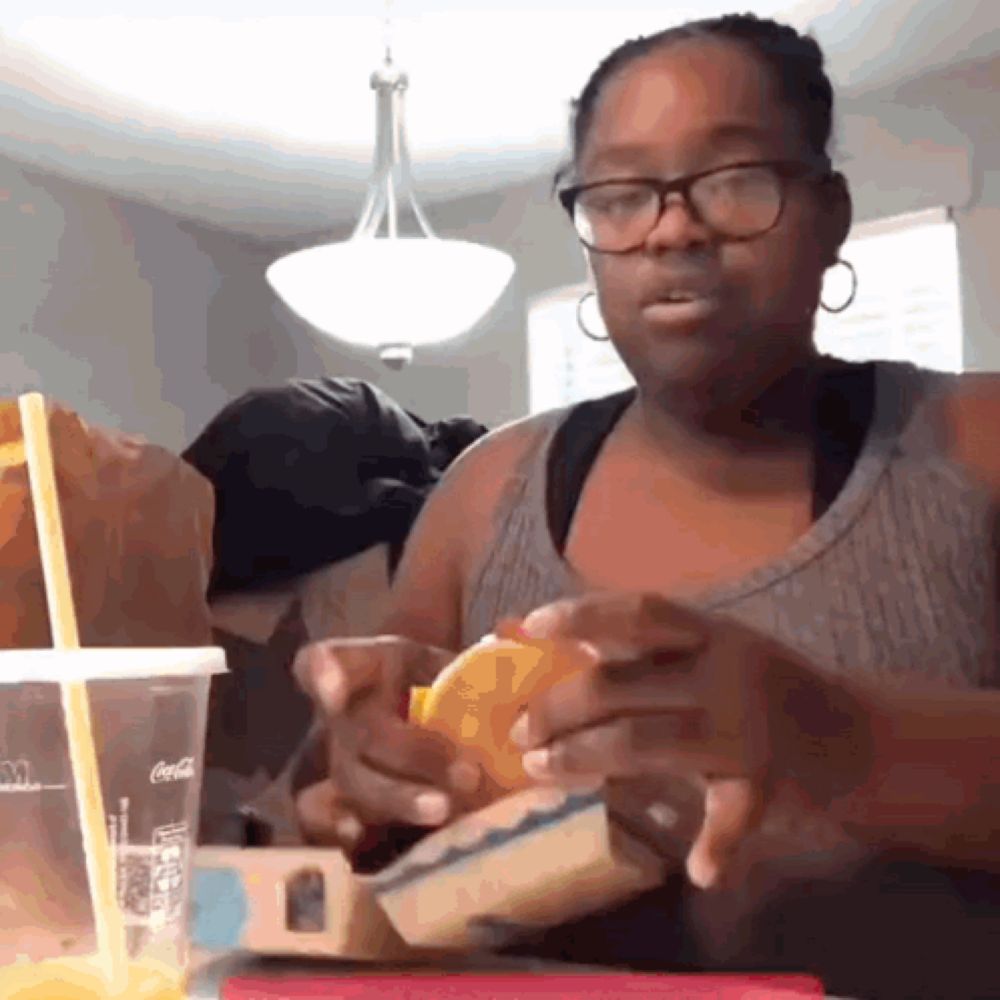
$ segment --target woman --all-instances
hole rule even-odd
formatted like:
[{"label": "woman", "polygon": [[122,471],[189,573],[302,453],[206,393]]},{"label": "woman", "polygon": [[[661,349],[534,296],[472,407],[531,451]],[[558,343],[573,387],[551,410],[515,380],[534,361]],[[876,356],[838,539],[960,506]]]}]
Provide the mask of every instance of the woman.
[{"label": "woman", "polygon": [[[517,729],[530,771],[541,780],[608,779],[635,791],[636,808],[671,800],[678,779],[705,789],[705,823],[686,865],[692,881],[703,887],[746,877],[760,820],[779,807],[826,818],[865,847],[901,846],[918,858],[982,861],[995,856],[1000,818],[996,686],[996,522],[1000,462],[982,430],[1000,419],[1000,393],[994,378],[945,378],[898,365],[846,365],[818,355],[811,338],[825,272],[836,265],[852,219],[847,183],[829,165],[832,93],[818,45],[787,27],[747,15],[697,22],[619,47],[596,71],[576,104],[571,184],[560,193],[587,252],[606,329],[638,385],[632,392],[516,423],[489,436],[464,455],[432,497],[407,545],[384,638],[311,647],[300,656],[297,673],[328,714],[330,776],[301,796],[302,823],[314,838],[354,844],[365,827],[397,821],[429,826],[444,822],[476,779],[440,743],[400,722],[395,711],[405,687],[432,677],[450,655],[512,617],[531,635],[585,638],[602,654],[594,668],[530,705]],[[684,939],[674,884],[618,911],[548,936],[538,948],[566,957],[644,965],[722,961]],[[734,923],[724,925],[732,963],[820,968],[851,989],[868,975],[864,962],[846,972],[865,944],[798,939],[787,921],[783,931],[762,920],[738,940]],[[693,926],[698,907],[739,910],[739,885],[684,903]],[[877,990],[904,992],[899,971]]]}]

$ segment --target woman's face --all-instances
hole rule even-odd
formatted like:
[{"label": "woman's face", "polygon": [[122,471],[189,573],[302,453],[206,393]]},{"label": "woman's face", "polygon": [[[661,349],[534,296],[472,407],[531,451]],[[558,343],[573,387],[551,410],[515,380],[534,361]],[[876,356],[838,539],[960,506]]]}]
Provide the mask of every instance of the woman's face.
[{"label": "woman's face", "polygon": [[[678,200],[672,200],[641,248],[625,254],[589,254],[604,319],[615,345],[640,385],[655,392],[682,386],[711,395],[758,389],[786,372],[808,353],[823,271],[833,263],[851,220],[847,193],[835,185],[804,179],[788,181],[782,215],[773,229],[748,241],[736,242],[720,238],[694,219]],[[775,160],[814,161],[794,113],[780,100],[776,86],[765,66],[742,46],[727,41],[687,40],[673,43],[630,64],[608,80],[601,93],[578,161],[579,183],[586,184],[614,178],[651,177],[667,180],[737,162]],[[694,301],[667,303],[673,292]]]}]

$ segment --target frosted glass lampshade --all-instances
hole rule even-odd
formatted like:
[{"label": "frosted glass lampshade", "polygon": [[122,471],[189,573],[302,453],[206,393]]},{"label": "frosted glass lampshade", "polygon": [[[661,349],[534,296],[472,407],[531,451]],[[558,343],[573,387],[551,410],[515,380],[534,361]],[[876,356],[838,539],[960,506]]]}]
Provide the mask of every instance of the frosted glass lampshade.
[{"label": "frosted glass lampshade", "polygon": [[357,237],[345,241],[296,251],[276,261],[267,269],[267,279],[275,291],[298,316],[316,328],[346,342],[375,349],[392,344],[425,345],[454,338],[469,330],[493,307],[508,284],[516,267],[508,254],[476,243],[432,237],[397,238]]}]

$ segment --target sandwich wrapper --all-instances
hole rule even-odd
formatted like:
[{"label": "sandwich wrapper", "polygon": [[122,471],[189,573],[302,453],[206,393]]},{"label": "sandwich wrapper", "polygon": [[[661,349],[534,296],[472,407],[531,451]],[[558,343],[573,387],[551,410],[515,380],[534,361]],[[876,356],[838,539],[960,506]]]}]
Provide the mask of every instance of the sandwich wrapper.
[{"label": "sandwich wrapper", "polygon": [[498,948],[529,934],[602,910],[658,885],[683,857],[683,835],[693,836],[696,830],[672,829],[666,837],[653,822],[636,822],[643,810],[620,808],[609,788],[580,792],[532,783],[521,767],[521,751],[508,739],[511,727],[526,703],[582,667],[582,650],[552,643],[504,641],[490,636],[451,663],[430,688],[414,690],[409,713],[412,721],[447,737],[481,768],[483,779],[475,809],[422,839],[403,856],[369,879],[374,896],[401,937],[412,946],[467,949]]}]

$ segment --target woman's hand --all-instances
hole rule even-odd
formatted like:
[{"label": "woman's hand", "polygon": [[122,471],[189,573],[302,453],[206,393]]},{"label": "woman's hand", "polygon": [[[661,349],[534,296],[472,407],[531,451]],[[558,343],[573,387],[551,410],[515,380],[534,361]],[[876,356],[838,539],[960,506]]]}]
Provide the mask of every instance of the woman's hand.
[{"label": "woman's hand", "polygon": [[335,843],[352,848],[367,827],[400,824],[434,827],[444,823],[460,809],[462,796],[475,790],[480,779],[477,767],[457,759],[455,749],[443,738],[405,722],[410,687],[429,683],[456,654],[391,635],[371,639],[329,640],[310,645],[299,652],[293,668],[297,681],[314,698],[325,728],[327,778],[303,790],[297,798],[297,809],[304,834],[313,842]]},{"label": "woman's hand", "polygon": [[519,624],[522,633],[534,638],[571,638],[591,645],[593,667],[561,683],[530,704],[511,734],[525,749],[524,768],[538,780],[571,782],[656,775],[687,778],[705,785],[705,820],[686,862],[690,878],[701,887],[715,884],[739,843],[755,826],[777,786],[792,784],[808,804],[819,808],[864,782],[871,767],[870,705],[863,695],[820,673],[797,654],[731,619],[699,614],[655,596],[594,594],[540,608]]}]

